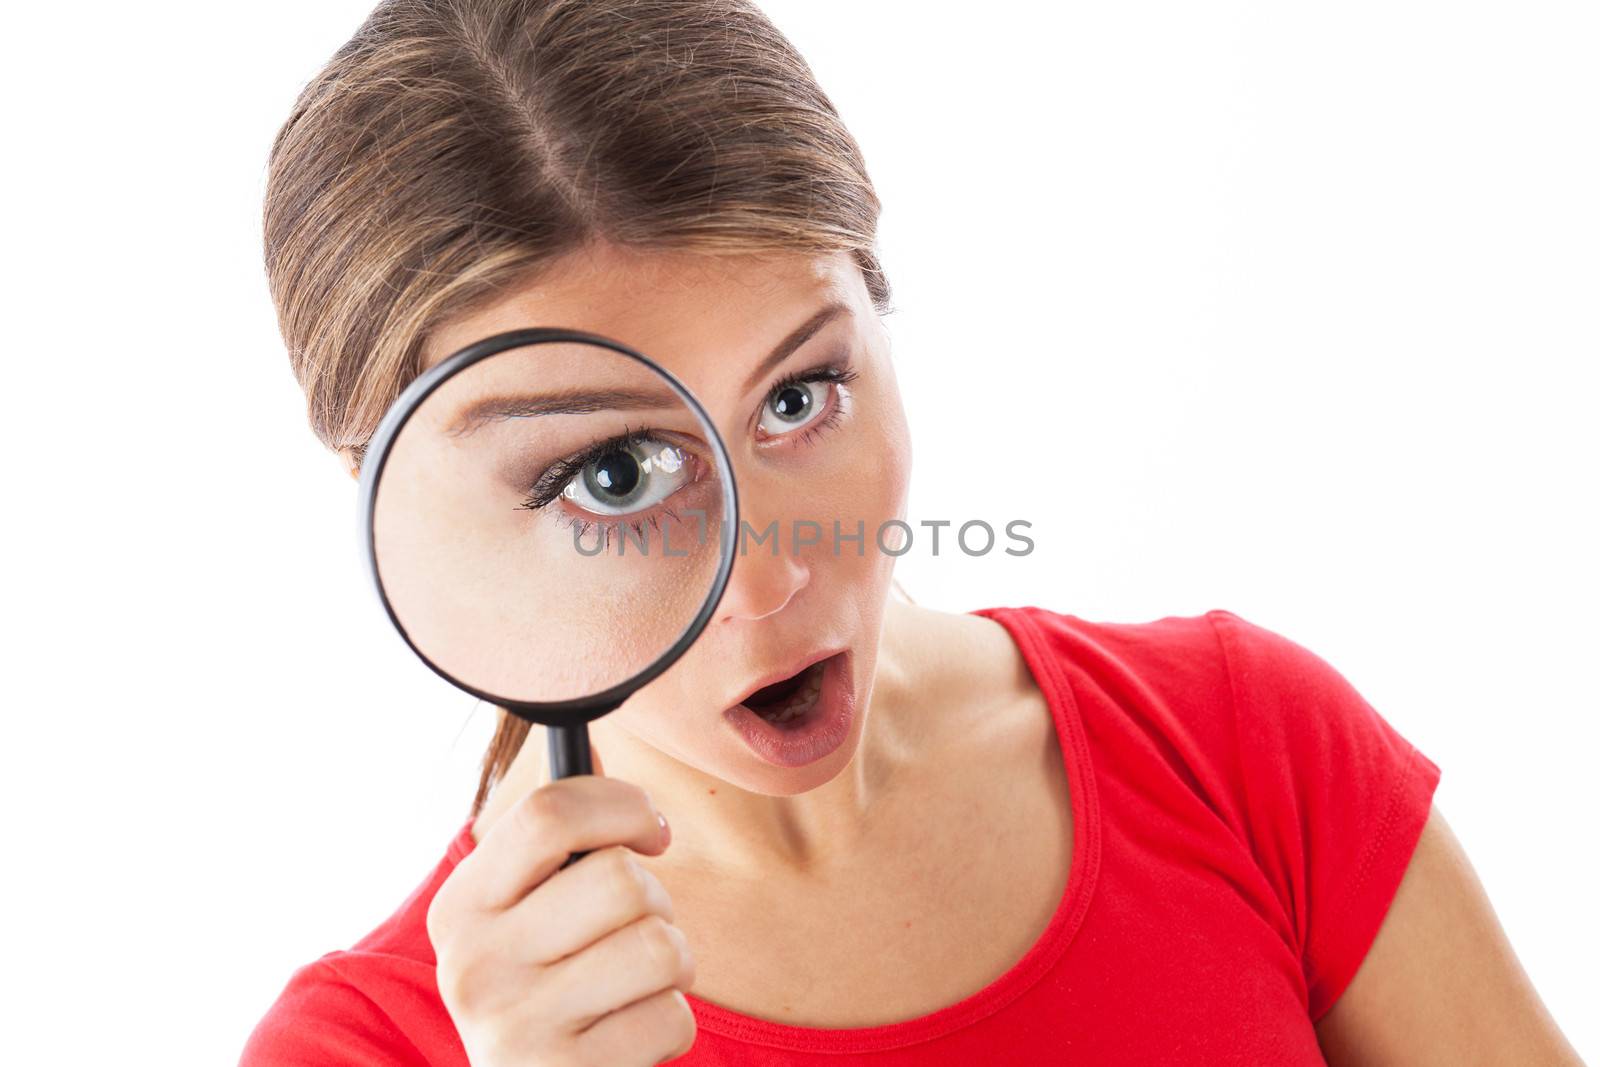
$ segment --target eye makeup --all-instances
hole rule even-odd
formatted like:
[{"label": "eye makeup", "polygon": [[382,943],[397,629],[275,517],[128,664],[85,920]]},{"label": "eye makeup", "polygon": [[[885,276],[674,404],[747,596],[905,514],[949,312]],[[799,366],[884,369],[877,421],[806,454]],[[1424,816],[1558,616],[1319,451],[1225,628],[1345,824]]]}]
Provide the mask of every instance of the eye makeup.
[{"label": "eye makeup", "polygon": [[[599,440],[551,464],[535,479],[519,509],[548,513],[558,527],[576,527],[575,537],[581,538],[593,529],[599,529],[603,549],[625,526],[642,539],[647,528],[659,531],[662,518],[679,518],[666,502],[694,489],[695,484],[705,479],[709,466],[684,442],[681,434],[644,426]],[[666,494],[658,499],[646,499],[631,511],[626,505],[635,497],[649,498],[650,480],[667,479]],[[626,500],[616,511],[597,510],[583,503],[586,497],[602,508],[606,506],[599,494],[610,494]],[[548,507],[559,502],[564,506]]]},{"label": "eye makeup", "polygon": [[528,498],[519,506],[533,510],[540,509],[562,494],[567,485],[582,474],[586,466],[615,453],[630,453],[643,443],[660,441],[667,436],[665,432],[646,427],[634,430],[624,429],[623,433],[595,442],[578,452],[555,461],[535,480],[528,492]]},{"label": "eye makeup", "polygon": [[[762,411],[757,417],[753,432],[759,444],[769,448],[771,443],[794,441],[799,444],[810,444],[823,433],[839,424],[848,412],[850,393],[846,386],[860,376],[852,369],[847,355],[842,355],[819,366],[787,375],[774,384],[763,401]],[[804,385],[827,382],[830,387],[821,413],[794,427],[777,432],[767,431],[765,415],[772,410],[772,403],[787,390],[801,390]]]}]

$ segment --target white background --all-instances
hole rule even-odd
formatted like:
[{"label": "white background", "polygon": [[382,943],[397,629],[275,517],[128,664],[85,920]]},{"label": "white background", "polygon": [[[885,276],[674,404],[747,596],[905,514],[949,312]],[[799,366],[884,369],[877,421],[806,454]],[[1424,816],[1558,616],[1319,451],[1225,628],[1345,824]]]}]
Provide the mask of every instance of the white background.
[{"label": "white background", "polygon": [[[1033,520],[1037,551],[1027,558],[907,555],[900,574],[917,601],[954,610],[1028,602],[1094,619],[1135,621],[1225,606],[1325,656],[1444,771],[1436,801],[1463,841],[1536,985],[1581,1053],[1600,1060],[1594,846],[1600,517],[1597,490],[1600,25],[1593,4],[1538,2],[981,4],[773,0],[765,7],[806,55],[859,140],[886,206],[881,239],[899,310],[889,320],[914,438],[913,516]],[[6,523],[6,1010],[33,1063],[228,1063],[294,967],[366,933],[410,892],[463,820],[492,718],[413,661],[380,613],[356,555],[355,485],[311,436],[264,289],[258,227],[267,146],[299,89],[369,9],[354,0],[287,0],[271,5],[24,5],[12,14],[6,98]]]}]

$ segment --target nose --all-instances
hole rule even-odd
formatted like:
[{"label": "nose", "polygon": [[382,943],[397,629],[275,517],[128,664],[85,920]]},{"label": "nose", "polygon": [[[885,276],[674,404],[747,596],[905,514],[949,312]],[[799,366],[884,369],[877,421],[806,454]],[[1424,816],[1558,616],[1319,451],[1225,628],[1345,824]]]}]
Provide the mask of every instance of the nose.
[{"label": "nose", "polygon": [[792,488],[780,480],[762,477],[758,470],[741,471],[741,528],[735,540],[735,558],[718,612],[718,619],[750,621],[771,617],[782,611],[810,581],[812,568],[811,553],[796,546],[792,534],[794,510]]},{"label": "nose", "polygon": [[751,621],[778,614],[810,581],[810,568],[803,558],[797,558],[789,548],[787,542],[780,543],[778,555],[770,555],[770,548],[764,545],[757,549],[752,539],[746,552],[736,547],[736,556],[718,611],[718,619],[728,621]]}]

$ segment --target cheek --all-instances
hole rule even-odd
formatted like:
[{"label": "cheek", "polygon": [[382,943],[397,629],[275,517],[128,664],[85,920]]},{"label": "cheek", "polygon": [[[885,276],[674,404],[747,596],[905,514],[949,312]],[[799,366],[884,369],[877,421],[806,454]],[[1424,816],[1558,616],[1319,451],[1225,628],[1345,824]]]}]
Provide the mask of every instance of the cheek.
[{"label": "cheek", "polygon": [[903,410],[897,393],[891,393],[887,400],[877,405],[867,438],[854,466],[856,499],[861,513],[880,523],[889,519],[903,518],[911,471],[912,448]]},{"label": "cheek", "polygon": [[892,565],[893,559],[876,548],[880,532],[892,549],[898,535],[884,524],[896,519],[904,520],[911,472],[911,447],[903,414],[897,402],[875,405],[868,418],[858,419],[852,435],[823,480],[817,518],[823,527],[825,543],[832,543],[832,521],[839,519],[841,537],[853,537],[859,528],[864,538],[864,552],[858,556],[855,542],[841,540],[837,557],[826,562],[853,570],[873,570]]},{"label": "cheek", "polygon": [[909,431],[900,404],[893,405],[893,416],[885,422],[884,471],[885,492],[892,495],[894,501],[893,516],[904,518],[904,507],[909,486],[913,460]]}]

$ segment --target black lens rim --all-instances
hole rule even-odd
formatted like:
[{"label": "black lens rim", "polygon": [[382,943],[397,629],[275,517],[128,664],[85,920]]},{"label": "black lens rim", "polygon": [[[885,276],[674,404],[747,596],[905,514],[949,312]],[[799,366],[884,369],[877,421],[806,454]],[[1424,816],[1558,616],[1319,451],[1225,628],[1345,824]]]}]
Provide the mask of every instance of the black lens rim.
[{"label": "black lens rim", "polygon": [[[733,564],[739,519],[737,490],[726,446],[702,405],[676,377],[653,360],[625,344],[597,334],[564,328],[542,327],[508,331],[471,343],[416,378],[389,406],[365,452],[359,476],[359,532],[367,570],[385,614],[411,650],[436,674],[472,696],[503,708],[530,723],[566,727],[586,723],[606,714],[674,663],[703,631],[724,594]],[[447,380],[484,359],[511,349],[551,343],[580,343],[602,347],[640,363],[664,379],[679,398],[688,405],[707,432],[722,483],[723,523],[718,537],[721,556],[712,586],[699,611],[669,649],[643,670],[598,694],[561,701],[539,702],[512,700],[478,689],[446,672],[419,648],[399,620],[382,584],[375,548],[375,509],[377,488],[393,446],[401,430],[429,396]]]}]

